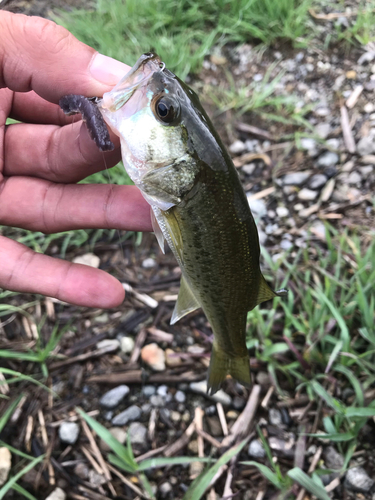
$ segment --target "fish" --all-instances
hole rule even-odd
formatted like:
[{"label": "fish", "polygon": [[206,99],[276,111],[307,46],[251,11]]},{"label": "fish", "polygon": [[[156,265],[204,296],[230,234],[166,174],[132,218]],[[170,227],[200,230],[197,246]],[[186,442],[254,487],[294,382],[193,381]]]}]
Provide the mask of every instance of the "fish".
[{"label": "fish", "polygon": [[[172,325],[192,311],[202,308],[212,328],[214,337],[207,381],[207,392],[212,395],[218,390],[228,375],[245,386],[251,386],[251,377],[248,350],[246,346],[246,326],[248,312],[260,303],[285,294],[286,290],[273,291],[260,271],[260,246],[257,228],[238,174],[224,145],[200,102],[198,95],[165,66],[157,54],[147,53],[142,55],[131,69],[112,90],[106,93],[95,103],[108,127],[120,138],[123,163],[130,177],[151,207],[153,229],[162,251],[166,240],[182,271],[179,294],[171,318]],[[111,149],[108,136],[102,145],[94,129],[91,134],[101,149]],[[69,111],[69,102],[73,102],[72,98],[65,101],[65,112]]]}]

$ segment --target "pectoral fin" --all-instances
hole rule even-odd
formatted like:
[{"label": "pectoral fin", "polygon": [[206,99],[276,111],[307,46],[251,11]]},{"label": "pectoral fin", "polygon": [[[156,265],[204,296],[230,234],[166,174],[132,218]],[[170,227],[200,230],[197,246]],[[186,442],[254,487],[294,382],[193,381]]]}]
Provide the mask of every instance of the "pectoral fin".
[{"label": "pectoral fin", "polygon": [[165,254],[165,239],[161,229],[155,215],[154,211],[151,206],[150,212],[151,214],[151,219],[153,230],[159,245],[163,254]]},{"label": "pectoral fin", "polygon": [[172,316],[170,323],[172,325],[176,323],[180,319],[184,316],[200,307],[189,286],[185,280],[183,276],[181,279],[179,294]]}]

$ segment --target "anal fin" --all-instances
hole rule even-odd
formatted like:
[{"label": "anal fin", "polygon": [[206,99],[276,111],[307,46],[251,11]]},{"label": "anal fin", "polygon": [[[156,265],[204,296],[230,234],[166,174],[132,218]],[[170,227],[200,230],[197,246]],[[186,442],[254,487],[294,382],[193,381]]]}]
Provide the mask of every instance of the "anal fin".
[{"label": "anal fin", "polygon": [[181,276],[180,288],[178,298],[176,303],[174,309],[170,323],[172,325],[176,323],[180,319],[184,316],[200,307],[200,306],[185,279]]},{"label": "anal fin", "polygon": [[277,291],[272,290],[265,280],[263,276],[262,274],[259,287],[255,306],[261,303],[272,299],[276,297],[277,296],[284,296],[289,292],[285,289],[281,289]]},{"label": "anal fin", "polygon": [[151,219],[153,230],[159,245],[163,254],[165,254],[165,239],[158,222],[155,215],[154,211],[151,206]]}]

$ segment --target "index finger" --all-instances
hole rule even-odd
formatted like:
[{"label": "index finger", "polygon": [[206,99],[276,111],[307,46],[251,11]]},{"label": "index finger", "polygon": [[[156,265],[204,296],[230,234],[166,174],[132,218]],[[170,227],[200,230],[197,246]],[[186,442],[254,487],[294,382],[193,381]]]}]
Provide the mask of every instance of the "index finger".
[{"label": "index finger", "polygon": [[100,96],[116,84],[121,77],[129,70],[128,66],[113,59],[97,53],[94,49],[79,41],[64,28],[48,20],[36,17],[32,17],[0,11],[0,88],[7,87],[14,91],[25,92],[32,90],[48,101],[57,103],[61,96],[72,93],[88,96]]}]

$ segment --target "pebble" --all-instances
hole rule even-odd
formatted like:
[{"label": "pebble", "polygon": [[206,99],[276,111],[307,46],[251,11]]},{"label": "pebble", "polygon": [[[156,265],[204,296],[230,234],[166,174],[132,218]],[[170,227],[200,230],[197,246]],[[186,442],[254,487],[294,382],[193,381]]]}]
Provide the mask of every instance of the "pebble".
[{"label": "pebble", "polygon": [[157,394],[165,398],[167,396],[168,390],[168,386],[166,385],[162,385],[157,388]]},{"label": "pebble", "polygon": [[152,258],[146,258],[142,263],[142,267],[146,269],[150,269],[155,267],[157,264],[156,260]]},{"label": "pebble", "polygon": [[317,146],[317,144],[315,140],[311,138],[301,138],[300,142],[301,144],[301,148],[304,150],[315,150]]},{"label": "pebble", "polygon": [[283,250],[289,250],[294,246],[292,242],[288,240],[284,239],[280,242],[280,248]]},{"label": "pebble", "polygon": [[361,467],[353,467],[347,471],[345,478],[344,486],[348,489],[358,492],[365,493],[369,492],[374,485],[374,481],[370,478],[365,470]]},{"label": "pebble", "polygon": [[94,254],[92,253],[86,253],[86,254],[79,256],[75,257],[72,262],[76,264],[80,264],[96,268],[99,268],[100,264],[100,258]]},{"label": "pebble", "polygon": [[271,380],[270,376],[267,372],[261,371],[260,370],[256,376],[256,381],[262,386],[267,386],[271,385]]},{"label": "pebble", "polygon": [[256,168],[256,164],[254,163],[250,163],[242,166],[241,170],[248,175],[252,175]]},{"label": "pebble", "polygon": [[159,490],[161,497],[164,498],[168,496],[172,491],[172,486],[169,482],[165,482],[160,485]]},{"label": "pebble", "polygon": [[316,124],[315,131],[322,139],[326,139],[330,133],[331,128],[329,123],[323,123]]},{"label": "pebble", "polygon": [[159,407],[163,407],[165,403],[164,399],[162,396],[158,395],[152,395],[150,398],[150,404],[153,406]]},{"label": "pebble", "polygon": [[333,446],[328,446],[324,451],[323,455],[324,457],[324,462],[325,464],[328,469],[337,470],[341,470],[344,465],[344,460],[343,456],[339,453],[337,451]]},{"label": "pebble", "polygon": [[88,476],[89,482],[90,484],[97,488],[102,485],[106,483],[107,481],[104,475],[100,474],[94,470],[92,468],[89,472],[89,478]]},{"label": "pebble", "polygon": [[325,185],[327,181],[327,177],[325,175],[321,174],[315,174],[310,178],[308,183],[308,187],[313,190],[318,189]]},{"label": "pebble", "polygon": [[120,347],[120,341],[116,339],[103,339],[105,340],[99,341],[96,345],[96,347],[99,349],[107,349],[115,351]]},{"label": "pebble", "polygon": [[114,388],[107,392],[101,397],[100,401],[100,405],[107,409],[112,409],[117,407],[124,398],[128,395],[130,391],[128,386],[124,385],[121,385]]},{"label": "pebble", "polygon": [[128,431],[129,436],[131,444],[136,445],[143,445],[146,443],[147,435],[147,428],[142,424],[138,422],[134,422],[130,424]]},{"label": "pebble", "polygon": [[153,370],[158,371],[164,371],[166,367],[165,364],[165,354],[163,350],[155,343],[151,343],[143,347],[141,351],[141,356],[142,360],[150,366]]},{"label": "pebble", "polygon": [[182,360],[180,356],[170,348],[165,349],[165,361],[167,366],[169,367],[173,367],[180,366],[182,362]]},{"label": "pebble", "polygon": [[237,410],[241,410],[244,408],[245,404],[245,403],[244,399],[238,396],[235,396],[233,400],[233,407]]},{"label": "pebble", "polygon": [[365,136],[360,139],[357,145],[357,151],[360,157],[361,156],[370,155],[370,154],[375,153],[375,147],[374,138],[370,136]]},{"label": "pebble", "polygon": [[364,112],[369,113],[373,113],[375,111],[375,107],[373,103],[369,102],[367,103],[366,103],[363,109],[364,109]]},{"label": "pebble", "polygon": [[55,488],[45,500],[65,500],[66,498],[66,494],[61,488],[57,487],[58,488]]},{"label": "pebble", "polygon": [[317,166],[322,168],[329,167],[336,165],[339,161],[339,155],[336,153],[329,151],[328,151],[319,156],[319,157],[317,161]]},{"label": "pebble", "polygon": [[265,202],[262,200],[253,199],[252,197],[252,193],[249,193],[247,196],[250,208],[254,215],[258,216],[259,218],[263,218],[267,213],[267,208]]},{"label": "pebble", "polygon": [[272,436],[269,439],[269,445],[272,450],[278,453],[278,454],[287,458],[294,458],[295,451],[294,446],[295,448],[295,440],[293,439],[288,440],[290,441],[285,441],[276,437]]},{"label": "pebble", "polygon": [[156,388],[154,386],[150,385],[146,385],[142,388],[142,392],[145,397],[149,397],[153,396],[156,392]]},{"label": "pebble", "polygon": [[79,435],[80,429],[79,425],[77,423],[73,422],[64,422],[60,425],[59,430],[59,436],[61,441],[68,444],[74,444],[77,440]]},{"label": "pebble", "polygon": [[0,486],[2,486],[6,481],[8,477],[11,467],[11,461],[12,457],[11,453],[8,448],[4,447],[0,447]]},{"label": "pebble", "polygon": [[128,336],[125,336],[121,338],[120,342],[120,346],[121,352],[123,352],[125,354],[129,354],[133,351],[135,343],[133,338]]},{"label": "pebble", "polygon": [[298,198],[303,201],[311,201],[315,200],[318,196],[318,192],[317,191],[306,188],[304,188],[300,190],[298,194]]},{"label": "pebble", "polygon": [[112,420],[112,424],[118,426],[122,426],[127,424],[128,422],[136,420],[140,418],[142,413],[140,408],[136,405],[132,405],[122,412],[115,416]]},{"label": "pebble", "polygon": [[[127,434],[122,428],[118,427],[108,428],[109,431],[112,435],[118,441],[122,444],[124,444],[125,443]],[[110,451],[110,447],[107,443],[107,442],[102,439],[100,441],[100,448],[104,451]]]},{"label": "pebble", "polygon": [[256,439],[250,442],[248,449],[248,453],[250,457],[257,458],[264,458],[266,455],[263,445],[260,440]]},{"label": "pebble", "polygon": [[231,154],[239,154],[243,153],[246,149],[246,147],[245,143],[239,140],[234,141],[229,147],[229,150]]},{"label": "pebble", "polygon": [[350,185],[357,185],[361,184],[362,180],[362,179],[361,175],[357,172],[356,171],[352,171],[349,175],[347,181]]},{"label": "pebble", "polygon": [[282,206],[278,206],[276,209],[276,211],[277,215],[281,218],[287,217],[289,215],[289,211],[286,207]]},{"label": "pebble", "polygon": [[[222,403],[224,405],[230,405],[231,403],[231,397],[227,394],[221,389],[220,390],[216,392],[213,396],[211,396],[214,401]],[[207,383],[205,380],[197,382],[192,382],[189,384],[189,388],[193,391],[202,394],[206,395],[207,393]]]},{"label": "pebble", "polygon": [[88,478],[90,468],[85,464],[86,463],[80,462],[74,467],[74,472],[79,478],[84,480]]},{"label": "pebble", "polygon": [[186,396],[184,392],[180,390],[178,390],[175,394],[174,396],[175,400],[179,403],[184,403],[186,400]]},{"label": "pebble", "polygon": [[307,171],[305,172],[294,172],[286,174],[283,179],[283,185],[293,185],[297,186],[301,185],[310,177],[311,173],[311,172]]},{"label": "pebble", "polygon": [[279,410],[275,408],[271,408],[269,411],[269,420],[270,424],[275,426],[279,426],[284,423],[283,422],[282,416],[280,411]]}]

